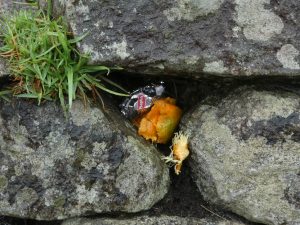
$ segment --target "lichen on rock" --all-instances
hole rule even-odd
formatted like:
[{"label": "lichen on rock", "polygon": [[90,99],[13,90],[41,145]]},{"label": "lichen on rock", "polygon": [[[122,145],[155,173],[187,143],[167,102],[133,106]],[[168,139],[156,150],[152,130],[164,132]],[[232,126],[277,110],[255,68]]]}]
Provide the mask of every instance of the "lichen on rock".
[{"label": "lichen on rock", "polygon": [[237,14],[236,19],[237,24],[241,27],[246,38],[251,40],[260,41],[267,41],[276,34],[280,34],[284,26],[283,22],[280,17],[273,12],[269,10],[265,9],[265,5],[270,3],[270,0],[254,0],[250,1],[246,0],[235,0],[236,6],[236,10]]},{"label": "lichen on rock", "polygon": [[190,133],[190,143],[191,157],[190,164],[196,184],[206,200],[224,207],[252,221],[272,225],[286,224],[291,225],[300,223],[299,181],[300,155],[300,140],[299,136],[300,130],[299,94],[278,88],[266,90],[252,87],[243,87],[234,91],[219,102],[205,101],[191,112],[185,116],[181,126],[183,130]]},{"label": "lichen on rock", "polygon": [[176,0],[175,2],[174,0],[175,5],[174,7],[164,10],[164,15],[171,21],[180,20],[184,20],[191,21],[201,16],[205,16],[218,10],[221,5],[224,1],[225,0]]},{"label": "lichen on rock", "polygon": [[300,69],[299,63],[296,58],[297,57],[299,56],[299,50],[294,47],[294,46],[290,44],[285,44],[287,45],[283,45],[280,50],[276,53],[277,58],[283,66],[284,68],[291,69]]},{"label": "lichen on rock", "polygon": [[134,0],[125,2],[119,1],[67,1],[65,15],[68,23],[75,37],[79,37],[87,32],[89,33],[78,46],[80,52],[92,54],[90,64],[96,64],[117,65],[121,67],[127,72],[138,74],[161,75],[175,75],[181,77],[199,78],[205,75],[234,76],[261,76],[266,75],[299,76],[299,69],[290,69],[282,65],[276,56],[277,52],[286,42],[298,48],[298,41],[297,36],[299,29],[295,24],[300,23],[299,13],[300,2],[295,0],[280,2],[265,0],[255,0],[251,1],[243,0],[228,1],[220,0],[172,0],[160,1]]},{"label": "lichen on rock", "polygon": [[38,106],[29,101],[13,99],[11,103],[0,100],[0,213],[2,215],[43,220],[54,220],[105,212],[121,211],[126,212],[136,212],[150,208],[167,193],[169,184],[168,169],[161,160],[160,155],[155,148],[138,137],[130,124],[124,120],[114,107],[107,103],[104,110],[94,106],[85,106],[81,101],[75,101],[67,119],[59,105],[53,102],[48,102]]},{"label": "lichen on rock", "polygon": [[216,61],[214,61],[209,63],[205,63],[205,65],[203,69],[203,72],[211,74],[223,74],[225,73],[227,69],[224,65],[224,62],[220,60]]}]

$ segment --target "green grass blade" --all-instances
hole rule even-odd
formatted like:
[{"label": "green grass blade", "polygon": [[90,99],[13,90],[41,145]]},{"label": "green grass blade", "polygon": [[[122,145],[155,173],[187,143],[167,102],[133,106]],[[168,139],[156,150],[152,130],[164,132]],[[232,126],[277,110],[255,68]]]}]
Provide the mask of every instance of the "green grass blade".
[{"label": "green grass blade", "polygon": [[104,71],[108,74],[109,74],[110,70],[109,68],[105,66],[100,66],[89,65],[82,67],[82,69],[80,71],[80,73],[91,73],[95,72]]},{"label": "green grass blade", "polygon": [[58,89],[59,93],[59,98],[61,106],[65,114],[65,116],[67,111],[64,99],[64,96],[63,91],[61,86],[60,85]]},{"label": "green grass blade", "polygon": [[69,108],[73,107],[72,106],[73,96],[73,72],[72,68],[68,68],[67,71],[68,87],[68,92]]},{"label": "green grass blade", "polygon": [[100,77],[100,79],[113,86],[119,89],[128,94],[131,93],[125,89],[121,86],[107,78],[100,74],[98,75],[96,75]]},{"label": "green grass blade", "polygon": [[25,98],[29,98],[38,99],[39,95],[38,97],[38,94],[34,93],[26,93],[22,94],[16,95],[16,97]]},{"label": "green grass blade", "polygon": [[9,97],[7,96],[12,94],[12,91],[10,90],[3,90],[5,91],[0,91],[0,98],[4,99],[4,100],[9,102],[11,100],[8,98]]},{"label": "green grass blade", "polygon": [[[76,48],[76,44],[85,38],[89,33],[85,33],[78,37],[70,39],[70,33],[62,18],[51,20],[50,15],[51,9],[49,8],[48,12],[48,16],[41,12],[34,12],[20,11],[13,15],[4,16],[0,18],[0,24],[1,28],[0,33],[4,43],[3,47],[0,47],[0,55],[6,56],[9,61],[10,71],[17,84],[12,90],[16,93],[21,93],[17,97],[37,99],[39,104],[44,100],[59,100],[65,114],[72,106],[72,102],[79,96],[83,97],[84,101],[88,103],[86,92],[93,91],[97,93],[97,88],[115,95],[124,96],[128,95],[126,90],[119,85],[105,77],[100,75],[94,76],[89,75],[89,73],[109,74],[110,68],[99,65],[87,65],[89,60],[89,56],[80,53]],[[120,93],[105,86],[102,81],[111,87],[125,93]],[[6,98],[6,94],[0,91],[0,98]],[[51,7],[51,1],[48,0],[49,7]],[[65,103],[66,96],[68,104]]]},{"label": "green grass blade", "polygon": [[80,36],[69,40],[70,45],[71,44],[75,44],[79,42],[85,38],[89,33],[90,32],[86,32],[86,33]]},{"label": "green grass blade", "polygon": [[111,94],[118,96],[128,97],[129,95],[130,94],[125,94],[114,91],[113,91],[98,83],[95,85],[95,86],[104,91]]}]

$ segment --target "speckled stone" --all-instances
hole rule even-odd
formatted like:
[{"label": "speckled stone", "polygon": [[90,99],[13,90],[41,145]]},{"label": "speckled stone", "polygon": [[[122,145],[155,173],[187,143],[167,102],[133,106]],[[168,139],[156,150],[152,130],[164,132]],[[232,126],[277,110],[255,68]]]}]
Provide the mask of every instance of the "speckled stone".
[{"label": "speckled stone", "polygon": [[182,130],[190,133],[190,143],[191,157],[189,162],[192,169],[194,179],[204,198],[212,203],[222,206],[252,221],[272,225],[295,225],[300,224],[300,113],[300,99],[299,92],[278,88],[277,90],[269,89],[262,90],[257,87],[241,87],[233,92],[223,99],[215,100],[207,99],[184,117],[181,126]]},{"label": "speckled stone", "polygon": [[169,185],[169,176],[168,169],[162,160],[159,152],[149,143],[137,136],[136,132],[114,107],[106,102],[104,110],[97,107],[86,107],[79,101],[75,101],[67,119],[63,113],[60,106],[52,102],[48,102],[38,107],[34,102],[14,99],[11,103],[0,100],[0,215],[43,220],[54,220],[106,212],[136,212],[149,209],[167,193]]},{"label": "speckled stone", "polygon": [[[119,65],[129,72],[135,72],[143,74],[164,75],[177,75],[183,77],[200,77],[204,75],[236,76],[269,75],[296,76],[300,74],[300,37],[300,2],[296,0],[282,1],[256,0],[164,0],[100,1],[65,1],[53,0],[56,5],[55,13],[59,11],[66,16],[68,22],[75,36],[80,36],[89,31],[89,35],[78,45],[81,52],[91,53],[91,64]],[[64,6],[57,4],[61,1]]]},{"label": "speckled stone", "polygon": [[4,76],[7,76],[9,73],[6,61],[3,60],[5,59],[0,58],[0,78]]},{"label": "speckled stone", "polygon": [[220,219],[204,218],[204,219],[185,217],[187,218],[176,216],[168,216],[163,215],[159,216],[152,217],[146,216],[139,216],[128,219],[123,218],[121,219],[102,218],[96,219],[77,218],[65,221],[62,225],[244,225],[244,223],[232,220]]},{"label": "speckled stone", "polygon": [[0,0],[0,15],[4,13],[5,14],[9,15],[9,13],[13,13],[14,11],[23,10],[36,10],[39,8],[36,6],[32,6],[26,3],[29,3],[25,0],[13,0],[15,1],[7,0]]}]

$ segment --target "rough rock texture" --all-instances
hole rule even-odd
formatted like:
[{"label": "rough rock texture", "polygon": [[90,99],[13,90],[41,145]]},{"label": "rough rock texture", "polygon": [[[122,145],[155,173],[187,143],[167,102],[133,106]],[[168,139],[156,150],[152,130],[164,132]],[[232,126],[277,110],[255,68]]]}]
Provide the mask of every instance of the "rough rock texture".
[{"label": "rough rock texture", "polygon": [[7,65],[5,61],[4,60],[0,58],[0,77],[5,76],[9,74],[8,71]]},{"label": "rough rock texture", "polygon": [[187,218],[172,216],[165,216],[161,215],[163,216],[153,217],[144,216],[138,217],[134,217],[130,219],[115,219],[103,218],[95,219],[77,218],[65,221],[62,225],[244,225],[241,222],[218,219],[203,219],[191,218],[187,217]]},{"label": "rough rock texture", "polygon": [[300,107],[299,94],[279,89],[275,91],[269,90],[261,91],[246,86],[237,90],[219,102],[206,100],[193,111],[186,115],[182,123],[182,129],[190,133],[190,144],[191,154],[190,165],[192,169],[194,179],[205,199],[213,203],[222,205],[228,209],[253,221],[268,224],[286,224],[293,225],[300,224]]},{"label": "rough rock texture", "polygon": [[160,155],[154,147],[137,136],[131,126],[114,109],[107,104],[104,113],[97,107],[85,108],[81,102],[75,102],[70,113],[70,118],[66,120],[59,106],[51,102],[46,103],[40,107],[33,103],[26,101],[15,100],[10,103],[0,101],[0,215],[4,215],[43,220],[53,220],[104,212],[120,211],[127,212],[135,212],[148,209],[168,192],[169,176],[167,168],[160,158]]},{"label": "rough rock texture", "polygon": [[[79,36],[89,31],[89,35],[79,45],[81,52],[90,52],[92,57],[91,63],[98,64],[120,65],[128,71],[151,74],[176,74],[184,77],[191,76],[200,76],[204,73],[208,74],[245,76],[252,75],[300,75],[300,62],[300,35],[300,2],[296,0],[283,1],[267,0],[206,0],[141,0],[123,1],[119,0],[109,1],[100,0],[96,1],[83,0],[79,1],[65,1],[67,19],[75,35]],[[62,10],[62,6],[56,8]]]},{"label": "rough rock texture", "polygon": [[11,13],[17,10],[24,9],[28,9],[33,10],[31,9],[36,9],[38,8],[27,3],[29,2],[25,0],[13,0],[15,1],[9,0],[0,0],[0,14],[5,13]]}]

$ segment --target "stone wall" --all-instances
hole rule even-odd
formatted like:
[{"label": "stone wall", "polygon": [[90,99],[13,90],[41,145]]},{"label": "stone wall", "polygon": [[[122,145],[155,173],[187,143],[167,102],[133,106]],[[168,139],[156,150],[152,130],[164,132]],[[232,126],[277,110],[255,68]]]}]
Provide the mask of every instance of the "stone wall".
[{"label": "stone wall", "polygon": [[[120,101],[101,94],[104,104],[86,104],[76,100],[66,116],[57,102],[44,102],[39,106],[32,100],[13,98],[8,102],[0,99],[0,215],[25,219],[35,219],[34,224],[44,224],[46,220],[58,224],[68,225],[85,224],[94,225],[124,224],[167,225],[171,224],[236,225],[261,223],[271,225],[300,225],[300,163],[300,127],[299,82],[297,77],[300,73],[299,50],[300,2],[294,0],[286,1],[264,0],[155,0],[109,1],[69,0],[63,1],[53,0],[53,17],[63,16],[75,37],[88,34],[78,45],[79,52],[91,54],[90,64],[124,67],[121,78],[117,76],[116,81],[130,86],[145,85],[154,81],[169,80],[174,90],[174,94],[185,114],[178,129],[188,135],[190,153],[181,175],[175,176],[162,160],[163,153],[169,153],[169,145],[156,145],[142,139],[129,121],[123,118],[116,105]],[[0,0],[0,15],[22,9],[34,9],[21,1]],[[6,60],[0,57],[0,76],[9,75]],[[40,8],[46,8],[45,1],[39,0]],[[4,79],[0,79],[0,87],[5,86]],[[131,72],[138,76],[133,78]]]}]

